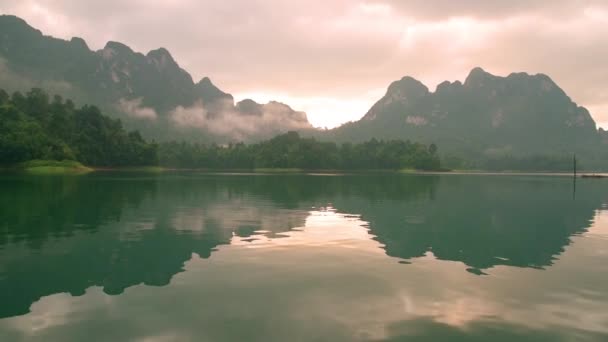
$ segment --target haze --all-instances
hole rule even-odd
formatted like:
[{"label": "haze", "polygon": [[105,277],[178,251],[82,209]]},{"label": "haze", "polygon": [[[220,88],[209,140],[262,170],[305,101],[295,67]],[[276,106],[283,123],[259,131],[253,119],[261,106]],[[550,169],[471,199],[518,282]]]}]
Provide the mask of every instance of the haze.
[{"label": "haze", "polygon": [[600,126],[608,127],[608,2],[597,0],[484,1],[480,0],[450,1],[347,0],[325,1],[236,0],[232,1],[161,0],[157,1],[0,0],[0,12],[20,16],[47,34],[62,38],[83,37],[93,49],[102,48],[108,40],[124,42],[138,51],[146,52],[161,46],[170,50],[179,64],[197,79],[207,75],[221,88],[234,94],[238,101],[249,96],[259,101],[279,100],[307,113],[312,124],[321,127],[334,127],[344,122],[359,119],[384,92],[389,83],[406,75],[414,76],[432,88],[443,80],[463,80],[471,68],[479,66],[492,73],[503,75],[516,71],[549,74],[576,102],[588,108]]}]

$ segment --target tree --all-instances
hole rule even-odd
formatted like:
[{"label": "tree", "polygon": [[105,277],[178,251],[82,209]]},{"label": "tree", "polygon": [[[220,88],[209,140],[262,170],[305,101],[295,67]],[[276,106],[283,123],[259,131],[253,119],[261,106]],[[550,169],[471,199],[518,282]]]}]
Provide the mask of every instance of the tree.
[{"label": "tree", "polygon": [[10,164],[35,159],[62,160],[66,159],[77,160],[89,165],[98,166],[154,165],[158,162],[157,145],[146,142],[138,132],[126,132],[119,120],[114,120],[104,116],[95,106],[85,106],[77,110],[71,100],[64,101],[60,96],[54,96],[50,103],[48,95],[40,89],[34,88],[24,96],[17,91],[9,98],[5,91],[0,91],[0,164]]}]

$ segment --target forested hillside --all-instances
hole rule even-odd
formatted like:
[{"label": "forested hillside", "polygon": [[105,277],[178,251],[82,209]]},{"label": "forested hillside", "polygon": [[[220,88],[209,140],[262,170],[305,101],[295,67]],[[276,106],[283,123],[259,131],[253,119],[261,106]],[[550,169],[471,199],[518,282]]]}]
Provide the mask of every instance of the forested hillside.
[{"label": "forested hillside", "polygon": [[111,117],[120,118],[126,127],[139,130],[147,138],[167,142],[178,136],[183,140],[201,142],[259,141],[287,131],[312,128],[305,113],[293,109],[287,105],[273,101],[263,104],[247,99],[236,103],[232,95],[219,89],[207,76],[195,82],[190,74],[180,66],[167,49],[159,48],[144,54],[133,50],[128,46],[119,42],[110,41],[100,50],[92,51],[83,39],[75,37],[68,41],[45,35],[18,17],[0,14],[0,87],[9,91],[26,91],[35,86],[71,99],[77,103],[95,105]]},{"label": "forested hillside", "polygon": [[0,165],[10,165],[32,160],[75,160],[89,166],[108,167],[141,166],[153,166],[158,165],[174,168],[223,169],[287,168],[310,169],[407,169],[436,170],[441,167],[435,144],[428,146],[407,141],[380,141],[375,139],[359,144],[346,143],[339,146],[332,142],[321,142],[311,138],[302,138],[297,132],[290,132],[256,144],[235,143],[226,145],[179,142],[168,142],[159,144],[147,142],[137,131],[127,132],[123,127],[121,121],[104,116],[97,107],[86,105],[78,109],[71,100],[65,100],[56,95],[52,99],[41,89],[35,88],[24,94],[16,92],[9,96],[6,91],[0,89]]},{"label": "forested hillside", "polygon": [[181,168],[242,169],[277,168],[289,169],[293,168],[313,170],[370,170],[374,169],[391,170],[396,170],[405,168],[423,170],[440,170],[440,162],[435,145],[427,145],[398,140],[384,141],[373,139],[369,141],[357,144],[347,143],[341,145],[331,142],[321,142],[311,138],[303,138],[296,132],[289,132],[256,144],[247,145],[242,143],[230,144],[226,146],[195,144],[181,142],[164,143],[160,145],[159,158],[162,166]]},{"label": "forested hillside", "polygon": [[157,161],[157,146],[145,141],[137,131],[127,132],[119,120],[102,115],[98,107],[86,105],[78,109],[71,100],[64,100],[59,96],[55,96],[51,99],[43,90],[35,88],[24,94],[16,92],[9,96],[6,91],[0,89],[0,164],[7,165],[36,159],[57,160],[76,160],[91,166],[118,166],[155,165]]},{"label": "forested hillside", "polygon": [[[99,110],[87,106],[73,111],[81,113],[101,111],[109,117],[120,118],[123,127],[140,131],[142,136],[125,134],[100,147],[86,142],[86,138],[66,137],[52,130],[46,131],[49,120],[37,122],[50,141],[42,148],[32,142],[25,152],[1,151],[12,156],[6,160],[22,159],[24,155],[51,156],[64,153],[58,142],[68,145],[65,155],[92,165],[126,165],[149,164],[152,157],[143,155],[127,160],[125,155],[143,153],[135,147],[129,152],[114,146],[145,145],[140,137],[162,143],[161,163],[175,165],[186,165],[176,155],[189,158],[180,146],[209,153],[216,147],[212,144],[236,146],[238,142],[255,143],[289,131],[298,131],[301,135],[335,143],[336,148],[343,143],[357,144],[375,139],[379,141],[414,141],[428,145],[435,144],[441,147],[440,157],[447,168],[466,169],[548,171],[565,171],[571,168],[572,155],[576,154],[584,167],[595,170],[608,170],[608,133],[598,128],[591,114],[572,100],[549,76],[542,74],[512,73],[506,76],[493,75],[480,68],[473,69],[463,81],[443,82],[433,91],[416,79],[407,76],[390,84],[385,95],[374,104],[362,119],[330,130],[315,129],[308,121],[306,114],[274,100],[264,105],[248,99],[236,102],[231,94],[220,89],[206,76],[196,83],[187,71],[181,68],[168,50],[161,48],[142,54],[119,42],[108,42],[101,50],[91,50],[83,39],[75,37],[68,41],[47,36],[16,16],[0,15],[0,87],[10,91],[19,90],[23,92],[35,87],[69,98],[79,105],[95,105]],[[242,165],[273,164],[255,156]],[[108,130],[115,130],[118,120],[100,119]],[[321,160],[314,162],[297,162],[303,165],[342,165]],[[200,165],[202,160],[215,160],[212,156],[192,158],[191,165]],[[275,162],[282,165],[293,163],[279,159]],[[31,139],[41,139],[43,135],[33,134]],[[102,136],[89,139],[103,141],[103,132]],[[368,160],[369,167],[376,167]]]},{"label": "forested hillside", "polygon": [[587,167],[608,169],[608,140],[604,131],[597,128],[594,120],[587,109],[578,105],[549,77],[543,74],[512,73],[505,77],[493,75],[480,68],[474,68],[464,81],[444,82],[438,85],[434,92],[418,80],[407,76],[390,84],[384,97],[377,101],[360,121],[348,123],[332,130],[309,133],[324,140],[357,142],[372,139],[409,139],[425,143],[435,143],[442,146],[442,154],[448,167],[463,168],[526,170],[562,170],[571,168],[572,155],[577,154]]}]

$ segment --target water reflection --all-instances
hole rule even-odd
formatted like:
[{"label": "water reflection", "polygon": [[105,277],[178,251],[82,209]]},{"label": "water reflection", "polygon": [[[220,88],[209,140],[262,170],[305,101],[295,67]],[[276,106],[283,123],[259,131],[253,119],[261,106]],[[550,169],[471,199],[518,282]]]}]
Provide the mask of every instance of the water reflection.
[{"label": "water reflection", "polygon": [[358,215],[346,215],[337,213],[334,208],[329,207],[324,209],[310,211],[302,226],[294,228],[290,231],[279,233],[273,236],[268,236],[269,231],[255,231],[251,236],[246,238],[234,236],[230,243],[234,246],[243,246],[249,248],[285,248],[289,249],[305,247],[328,247],[356,249],[363,253],[383,253],[381,245],[373,240],[374,236],[370,234],[368,224],[360,219]]},{"label": "water reflection", "polygon": [[[147,177],[112,175],[59,178],[22,177],[0,178],[0,292],[3,296],[0,317],[24,316],[0,322],[0,339],[64,340],[87,336],[93,321],[123,322],[114,332],[99,331],[99,340],[143,338],[141,332],[177,340],[226,340],[251,337],[252,330],[262,329],[259,340],[288,340],[291,333],[331,340],[416,338],[427,337],[431,328],[436,339],[463,336],[480,339],[491,333],[507,339],[532,334],[549,340],[565,328],[575,335],[574,322],[588,338],[606,333],[606,293],[602,290],[608,257],[605,211],[600,211],[608,193],[606,184],[583,181],[577,184],[577,199],[572,200],[570,179],[539,177],[506,177],[363,175],[338,177],[306,176],[219,176],[182,174]],[[131,318],[139,315],[155,323],[145,329]],[[175,317],[163,323],[168,308]],[[226,329],[229,324],[238,324],[242,329]],[[290,327],[290,319],[305,323]],[[489,277],[475,277],[467,271]]]},{"label": "water reflection", "polygon": [[[604,340],[608,333],[606,305],[608,300],[602,277],[606,270],[605,241],[579,236],[554,266],[545,271],[499,266],[492,277],[479,278],[464,272],[466,264],[434,258],[431,253],[416,259],[406,268],[386,257],[380,243],[371,238],[369,226],[358,217],[324,209],[311,211],[303,226],[270,238],[261,232],[254,233],[255,240],[247,241],[234,234],[231,244],[221,245],[208,261],[195,255],[183,265],[186,271],[176,275],[167,287],[133,286],[119,296],[106,295],[99,286],[91,286],[83,296],[76,297],[63,293],[47,296],[34,303],[30,314],[0,321],[0,339],[14,341],[117,340],[222,341],[245,340],[255,341],[316,340],[346,341],[363,340],[389,341],[484,340],[511,341],[515,338],[537,341]],[[598,212],[589,234],[595,236],[603,229],[599,224],[608,217],[605,212]],[[350,238],[341,238],[341,233],[349,234]],[[599,273],[589,272],[590,266]]]},{"label": "water reflection", "polygon": [[490,177],[445,177],[433,193],[433,198],[417,198],[407,202],[391,200],[377,201],[351,200],[334,204],[345,211],[360,213],[365,220],[369,221],[372,229],[378,240],[385,244],[388,255],[406,259],[417,258],[431,251],[438,259],[460,261],[470,266],[469,270],[477,273],[497,265],[507,265],[521,267],[543,268],[552,265],[553,261],[569,243],[571,236],[585,231],[591,223],[595,212],[607,198],[606,187],[587,182],[580,184],[581,197],[573,201],[569,195],[569,180],[560,178]]},{"label": "water reflection", "polygon": [[[167,182],[156,179],[92,178],[27,178],[22,185],[2,194],[3,221],[6,225],[6,234],[2,233],[4,245],[0,253],[0,293],[12,293],[0,308],[0,318],[26,313],[31,303],[45,295],[62,292],[80,296],[90,286],[102,286],[105,293],[119,294],[129,287],[141,283],[153,286],[166,286],[175,274],[183,270],[183,264],[195,253],[204,258],[209,257],[216,246],[229,243],[233,233],[245,236],[256,230],[283,231],[302,224],[307,213],[277,208],[262,201],[253,201],[245,195],[218,186],[214,180],[204,180],[200,182],[173,180]],[[11,201],[15,193],[17,201]]]}]

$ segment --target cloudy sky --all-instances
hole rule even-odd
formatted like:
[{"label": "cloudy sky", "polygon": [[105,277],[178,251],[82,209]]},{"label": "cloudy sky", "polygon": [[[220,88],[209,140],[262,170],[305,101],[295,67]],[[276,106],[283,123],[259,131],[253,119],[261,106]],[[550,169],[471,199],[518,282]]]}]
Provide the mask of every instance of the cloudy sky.
[{"label": "cloudy sky", "polygon": [[168,48],[180,65],[191,73],[196,80],[207,75],[223,90],[234,94],[237,99],[251,97],[259,101],[276,99],[308,112],[310,120],[317,126],[332,126],[361,117],[384,92],[389,83],[406,75],[419,79],[432,89],[443,80],[463,80],[472,67],[479,66],[494,74],[506,75],[513,71],[548,74],[578,103],[588,108],[599,124],[608,128],[608,0],[520,0],[498,1],[470,0],[292,0],[130,0],[83,1],[79,0],[0,0],[0,12],[19,16],[47,34],[64,38],[80,35],[94,49],[101,49],[109,39],[124,42],[135,50],[145,52],[161,46]]}]

